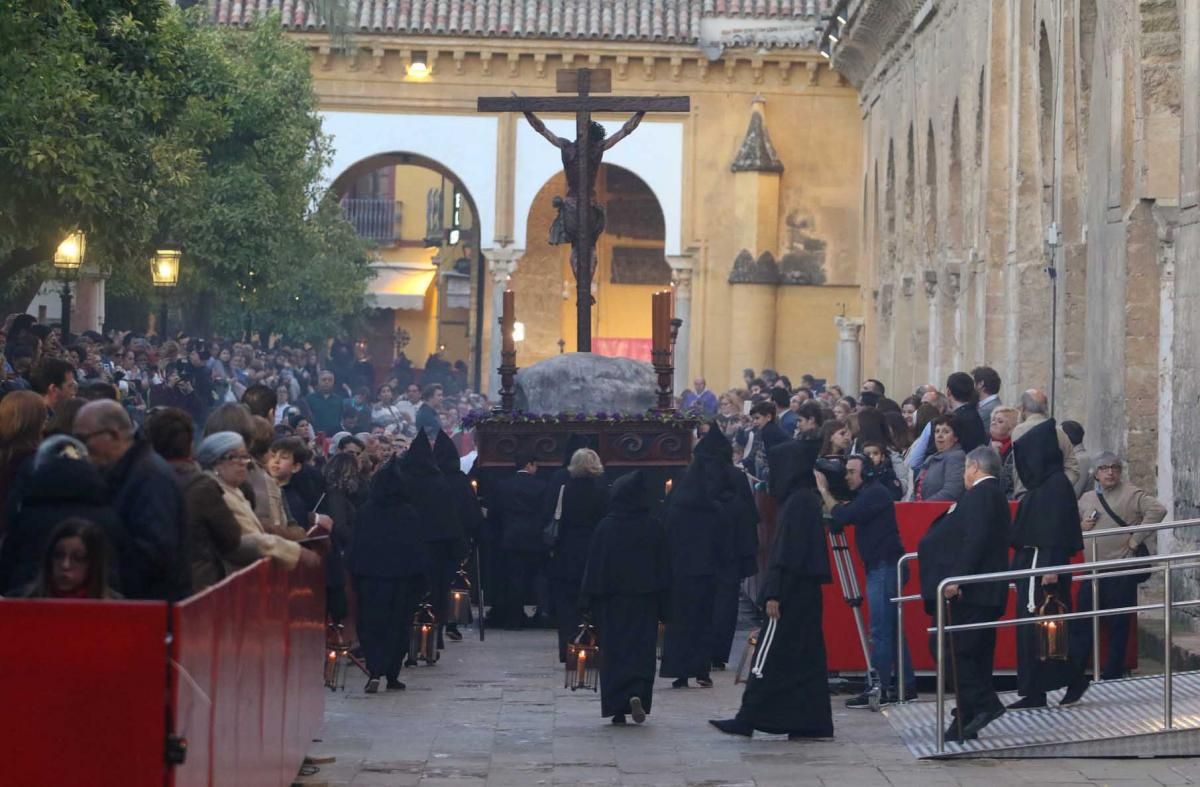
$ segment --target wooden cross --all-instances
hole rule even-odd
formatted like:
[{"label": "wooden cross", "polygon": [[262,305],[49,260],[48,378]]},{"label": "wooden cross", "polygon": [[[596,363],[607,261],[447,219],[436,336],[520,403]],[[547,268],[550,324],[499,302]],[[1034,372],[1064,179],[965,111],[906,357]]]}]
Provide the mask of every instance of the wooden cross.
[{"label": "wooden cross", "polygon": [[[689,112],[689,97],[645,97],[597,96],[592,94],[611,92],[611,71],[607,69],[559,69],[556,74],[556,92],[577,94],[570,96],[536,97],[480,97],[476,108],[481,112],[523,112],[534,129],[560,149],[568,186],[567,199],[557,202],[559,217],[555,225],[572,247],[572,263],[577,285],[577,351],[591,352],[591,308],[593,301],[590,289],[594,268],[594,248],[597,237],[603,231],[604,211],[595,201],[595,179],[604,152],[632,132],[647,111]],[[534,111],[573,112],[576,118],[576,136],[573,142],[550,133]],[[635,112],[633,116],[612,138],[605,138],[602,127],[593,132],[591,116],[593,112]]]}]

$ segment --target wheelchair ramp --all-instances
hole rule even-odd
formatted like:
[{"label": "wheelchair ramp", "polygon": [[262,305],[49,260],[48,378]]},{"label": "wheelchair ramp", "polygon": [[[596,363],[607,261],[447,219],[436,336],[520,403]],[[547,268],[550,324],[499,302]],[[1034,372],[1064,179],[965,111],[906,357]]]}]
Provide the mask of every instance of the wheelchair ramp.
[{"label": "wheelchair ramp", "polygon": [[[1094,683],[1078,705],[1061,708],[1055,706],[1063,691],[1051,692],[1047,709],[1009,711],[984,729],[977,740],[961,743],[946,743],[942,754],[937,754],[936,703],[925,701],[890,706],[882,712],[915,757],[923,759],[984,758],[1122,757],[1176,757],[1200,755],[1200,672],[1176,672],[1173,677],[1174,701],[1173,730],[1163,729],[1163,680],[1160,675]],[[945,726],[951,723],[952,695],[947,695]],[[1004,693],[1000,698],[1006,705],[1017,700],[1016,693]]]}]

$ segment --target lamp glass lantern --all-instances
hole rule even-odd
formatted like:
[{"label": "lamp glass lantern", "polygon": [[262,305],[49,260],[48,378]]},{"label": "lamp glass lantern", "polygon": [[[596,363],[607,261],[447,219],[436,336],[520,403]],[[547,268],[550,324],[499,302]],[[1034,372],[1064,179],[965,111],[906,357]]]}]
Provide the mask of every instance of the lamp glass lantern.
[{"label": "lamp glass lantern", "polygon": [[414,51],[411,56],[411,60],[408,66],[407,71],[408,76],[416,78],[424,78],[430,75],[430,70],[428,62],[428,53],[425,51]]},{"label": "lamp glass lantern", "polygon": [[432,610],[432,605],[426,602],[421,604],[414,616],[411,628],[408,659],[412,661],[423,661],[428,665],[433,665],[438,659],[436,647],[436,636],[438,622]]},{"label": "lamp glass lantern", "polygon": [[151,262],[152,281],[155,287],[175,287],[178,282],[182,252],[178,246],[165,244],[156,250]]},{"label": "lamp glass lantern", "polygon": [[[1065,620],[1041,620],[1037,623],[1038,641],[1038,656],[1041,661],[1066,661],[1068,657],[1068,632]],[[1051,593],[1047,593],[1044,602],[1039,608],[1037,613],[1039,617],[1059,615],[1069,612],[1064,602],[1058,599]]]},{"label": "lamp glass lantern", "polygon": [[79,269],[83,263],[86,251],[86,236],[82,230],[75,230],[68,235],[58,246],[54,254],[53,263],[58,270],[70,271]]},{"label": "lamp glass lantern", "polygon": [[567,643],[565,666],[564,687],[573,690],[587,690],[598,691],[599,660],[600,654],[598,636],[595,627],[587,623],[582,623],[573,641]]},{"label": "lamp glass lantern", "polygon": [[466,569],[460,566],[450,591],[449,605],[447,617],[447,622],[459,625],[468,625],[472,623],[471,591],[471,585]]}]

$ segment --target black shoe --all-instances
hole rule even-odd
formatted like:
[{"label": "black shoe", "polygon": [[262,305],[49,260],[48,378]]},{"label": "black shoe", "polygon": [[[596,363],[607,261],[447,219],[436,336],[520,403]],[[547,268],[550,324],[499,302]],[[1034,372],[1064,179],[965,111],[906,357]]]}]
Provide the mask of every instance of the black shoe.
[{"label": "black shoe", "polygon": [[810,734],[792,733],[787,735],[789,741],[825,742],[834,740],[832,733],[827,735],[823,734]]},{"label": "black shoe", "polygon": [[966,730],[969,725],[963,724],[963,734],[960,738],[959,729],[959,723],[956,721],[951,723],[950,727],[945,731],[944,738],[944,742],[955,742],[960,743],[966,740],[975,740],[978,736],[975,734],[967,734]]},{"label": "black shoe", "polygon": [[457,642],[463,640],[463,636],[456,626],[447,625],[445,631],[445,637]]},{"label": "black shoe", "polygon": [[402,691],[406,689],[406,684],[396,679],[388,678],[386,684],[386,691]]},{"label": "black shoe", "polygon": [[612,717],[611,722],[613,725],[622,726],[626,725],[626,720],[624,714],[617,714]]},{"label": "black shoe", "polygon": [[684,677],[685,678],[678,678],[672,682],[672,687],[677,689],[682,688],[688,688],[688,678]]},{"label": "black shoe", "polygon": [[709,723],[720,731],[726,734],[747,737],[752,737],[753,733],[753,727],[735,718],[734,719],[718,720],[709,720]]},{"label": "black shoe", "polygon": [[377,693],[379,688],[380,678],[376,676],[369,679],[364,689],[364,693],[372,694]]},{"label": "black shoe", "polygon": [[986,726],[1000,717],[1007,711],[1002,705],[999,705],[990,710],[981,712],[974,716],[963,726],[963,734],[966,739],[973,739],[978,737],[978,733]]},{"label": "black shoe", "polygon": [[[862,693],[845,701],[845,707],[851,709],[872,709],[872,692],[869,690]],[[882,707],[888,705],[892,701],[882,696],[878,698],[877,707]]]},{"label": "black shoe", "polygon": [[1007,710],[1015,710],[1044,708],[1047,706],[1046,697],[1043,693],[1038,695],[1029,695],[1007,706]]},{"label": "black shoe", "polygon": [[418,666],[418,661],[413,658],[409,658],[404,661],[404,666],[409,667],[414,667]]},{"label": "black shoe", "polygon": [[1082,676],[1071,684],[1060,701],[1058,706],[1069,706],[1078,703],[1090,685],[1090,679],[1085,676]]},{"label": "black shoe", "polygon": [[722,671],[726,670],[727,666],[726,662],[715,659],[711,660],[711,669]]},{"label": "black shoe", "polygon": [[634,697],[630,699],[630,709],[631,715],[635,723],[642,724],[646,719],[646,714],[640,697]]},{"label": "black shoe", "polygon": [[706,675],[705,676],[697,677],[697,683],[700,687],[705,688],[713,688],[713,682],[710,676]]}]

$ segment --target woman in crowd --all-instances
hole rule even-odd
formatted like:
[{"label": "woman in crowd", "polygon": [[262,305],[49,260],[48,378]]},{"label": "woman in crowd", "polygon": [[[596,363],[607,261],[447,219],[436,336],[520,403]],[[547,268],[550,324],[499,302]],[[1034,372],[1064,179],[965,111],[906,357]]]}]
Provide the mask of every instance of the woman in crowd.
[{"label": "woman in crowd", "polygon": [[378,388],[377,401],[372,410],[371,420],[373,425],[394,431],[403,432],[411,420],[406,414],[403,408],[396,405],[394,390],[390,384],[384,384]]},{"label": "woman in crowd", "polygon": [[906,456],[913,440],[911,424],[907,422],[902,414],[894,411],[884,413],[885,420],[892,443],[893,448],[903,456]]},{"label": "woman in crowd", "polygon": [[326,492],[320,511],[331,517],[333,525],[330,537],[330,546],[325,559],[327,607],[329,617],[336,623],[341,623],[348,614],[348,605],[345,587],[345,559],[349,552],[352,542],[357,506],[363,501],[359,491],[364,484],[358,461],[348,452],[333,455],[323,468]]},{"label": "woman in crowd", "polygon": [[590,612],[596,624],[604,652],[600,668],[601,715],[618,725],[624,724],[627,712],[640,725],[650,711],[655,673],[658,621],[666,619],[670,570],[665,534],[660,523],[651,517],[656,495],[647,485],[641,471],[636,471],[621,478],[614,484],[607,516],[599,522],[588,547],[579,598],[580,606]]},{"label": "woman in crowd", "polygon": [[914,499],[918,501],[957,501],[964,491],[963,475],[965,464],[965,454],[959,444],[953,416],[942,415],[932,421],[932,438],[936,451],[927,458],[921,468],[915,484]]},{"label": "woman in crowd", "polygon": [[822,424],[821,431],[821,456],[840,456],[844,457],[849,454],[853,437],[847,424],[843,420],[831,419]]},{"label": "woman in crowd", "polygon": [[904,461],[902,453],[895,449],[891,432],[888,426],[885,414],[874,408],[865,408],[855,416],[858,428],[857,437],[858,453],[865,453],[865,446],[874,445],[883,450],[886,462],[876,464],[880,469],[881,474],[880,479],[894,495],[899,491],[896,501],[904,499],[910,495],[912,484],[912,471]]},{"label": "woman in crowd", "polygon": [[557,540],[550,546],[551,552],[549,575],[551,583],[552,603],[558,626],[558,654],[560,663],[565,661],[567,643],[573,638],[580,624],[578,596],[591,541],[597,525],[607,512],[608,492],[603,476],[604,469],[598,454],[588,447],[574,451],[567,469],[569,479],[555,492],[558,502],[551,516],[556,516],[559,522]]},{"label": "woman in crowd", "polygon": [[1011,435],[1020,419],[1019,411],[1014,407],[1000,406],[992,410],[989,432],[992,446],[1000,455],[1002,462],[1004,492],[1009,500],[1013,499],[1016,475]]},{"label": "woman in crowd", "polygon": [[722,395],[719,400],[718,414],[715,420],[715,424],[731,444],[736,442],[738,433],[748,424],[743,409],[743,399],[737,391],[731,390]]},{"label": "woman in crowd", "polygon": [[833,405],[833,415],[836,420],[846,422],[849,418],[857,409],[857,403],[853,397],[842,397]]},{"label": "woman in crowd", "polygon": [[773,448],[770,452],[772,494],[780,500],[779,533],[772,548],[758,602],[766,608],[767,619],[754,652],[751,670],[738,714],[732,719],[713,720],[709,723],[725,734],[749,737],[756,731],[788,735],[790,741],[832,737],[833,728],[822,620],[822,585],[830,582],[831,577],[826,548],[822,506],[815,490],[814,468],[817,457],[816,441],[791,441]]},{"label": "woman in crowd", "polygon": [[919,398],[915,396],[909,396],[901,402],[900,409],[900,413],[910,430],[915,426],[915,415],[921,403]]},{"label": "woman in crowd", "polygon": [[11,499],[20,497],[27,478],[27,466],[34,455],[42,438],[47,415],[46,407],[43,398],[31,391],[13,391],[0,399],[0,537],[5,532],[11,509]]},{"label": "woman in crowd", "polygon": [[99,525],[81,518],[70,518],[57,525],[51,534],[38,575],[27,595],[32,598],[73,599],[111,599],[120,597],[109,585],[110,567],[110,549],[104,531]]}]

